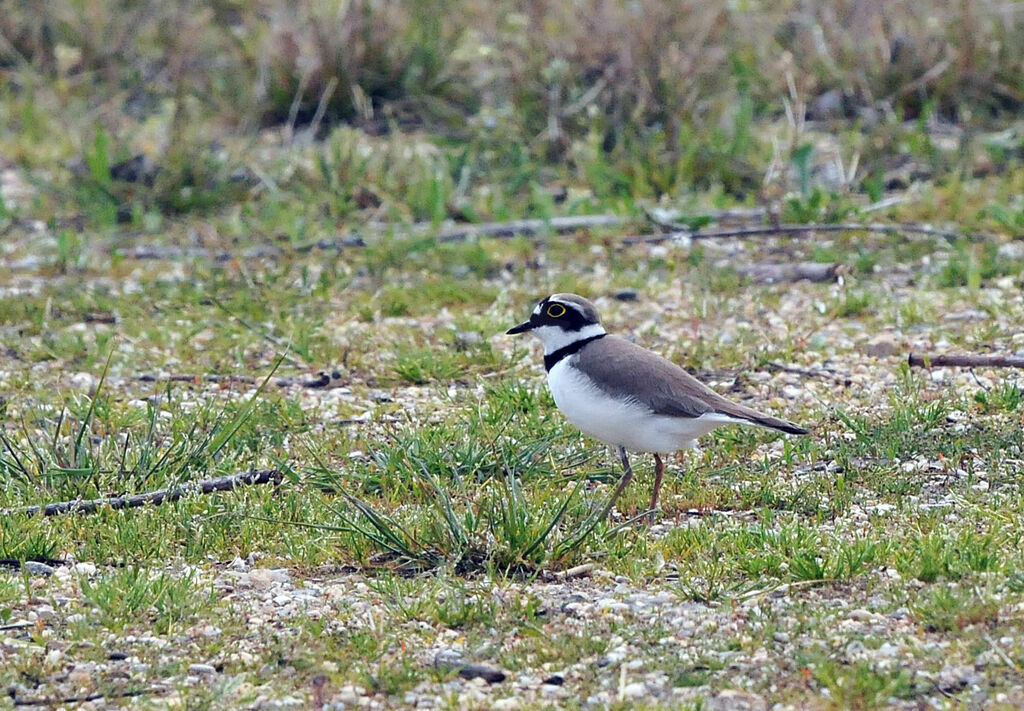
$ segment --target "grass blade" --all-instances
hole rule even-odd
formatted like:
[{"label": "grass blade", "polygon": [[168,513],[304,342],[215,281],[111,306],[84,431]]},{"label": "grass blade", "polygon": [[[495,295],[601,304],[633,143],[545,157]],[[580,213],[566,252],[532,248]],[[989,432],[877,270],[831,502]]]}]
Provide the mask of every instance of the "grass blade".
[{"label": "grass blade", "polygon": [[215,457],[226,444],[230,441],[245,422],[251,415],[258,399],[262,394],[286,356],[283,352],[277,357],[270,370],[264,379],[242,409],[236,415],[233,421],[222,431],[212,438],[208,446],[207,453],[210,458]]},{"label": "grass blade", "polygon": [[75,465],[81,464],[81,446],[84,435],[94,414],[96,405],[108,374],[115,348],[111,346],[100,377],[93,394],[90,400],[90,404],[85,416],[80,424],[79,430],[75,440],[74,449]]},{"label": "grass blade", "polygon": [[565,513],[570,503],[575,496],[586,479],[586,475],[580,475],[577,479],[576,483],[574,487],[546,528],[528,548],[523,552],[522,557],[527,560],[532,552],[543,543],[554,528],[558,525]]},{"label": "grass blade", "polygon": [[416,463],[422,479],[428,483],[433,490],[436,497],[435,502],[441,511],[452,534],[461,549],[465,549],[468,545],[468,534],[456,516],[452,507],[450,496],[443,489],[421,460],[415,459]]}]

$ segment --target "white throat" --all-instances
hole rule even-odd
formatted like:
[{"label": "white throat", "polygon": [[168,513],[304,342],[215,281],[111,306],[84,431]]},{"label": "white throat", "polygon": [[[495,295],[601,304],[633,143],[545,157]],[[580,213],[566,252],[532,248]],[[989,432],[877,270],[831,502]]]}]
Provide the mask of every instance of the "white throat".
[{"label": "white throat", "polygon": [[531,330],[532,334],[539,338],[543,345],[545,356],[550,354],[576,342],[607,333],[601,324],[591,324],[577,331],[567,331],[557,326],[550,325],[537,327]]}]

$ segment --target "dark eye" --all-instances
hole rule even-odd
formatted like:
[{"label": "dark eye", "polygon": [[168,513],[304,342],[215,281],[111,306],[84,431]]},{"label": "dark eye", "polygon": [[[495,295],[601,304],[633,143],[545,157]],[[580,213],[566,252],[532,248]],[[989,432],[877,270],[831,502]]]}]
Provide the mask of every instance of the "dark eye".
[{"label": "dark eye", "polygon": [[548,306],[547,311],[546,310],[547,315],[553,318],[560,318],[566,313],[566,309],[563,305],[555,303]]}]

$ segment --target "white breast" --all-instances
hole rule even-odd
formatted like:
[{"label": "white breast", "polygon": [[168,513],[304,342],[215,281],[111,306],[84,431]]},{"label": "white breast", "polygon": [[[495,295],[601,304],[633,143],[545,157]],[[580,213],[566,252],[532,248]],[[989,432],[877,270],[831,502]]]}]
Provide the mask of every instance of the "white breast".
[{"label": "white breast", "polygon": [[571,357],[560,361],[548,372],[548,384],[556,404],[570,422],[584,432],[609,445],[622,446],[631,451],[668,453],[693,446],[697,438],[722,425],[734,423],[741,424],[741,420],[718,414],[706,414],[696,418],[685,418],[656,415],[647,407],[634,400],[626,400],[610,397],[588,377],[573,365],[575,358]]}]

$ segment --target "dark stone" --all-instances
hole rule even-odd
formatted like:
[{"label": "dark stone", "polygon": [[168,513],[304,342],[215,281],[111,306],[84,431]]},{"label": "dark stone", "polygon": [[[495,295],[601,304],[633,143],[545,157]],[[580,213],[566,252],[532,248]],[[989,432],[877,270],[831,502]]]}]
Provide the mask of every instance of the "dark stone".
[{"label": "dark stone", "polygon": [[496,668],[481,664],[469,664],[462,667],[458,672],[460,677],[469,680],[477,678],[481,678],[490,684],[503,682],[507,678],[505,673],[501,670]]},{"label": "dark stone", "polygon": [[141,183],[151,187],[161,169],[153,161],[150,157],[144,154],[139,154],[129,159],[110,166],[110,175],[113,179],[131,183]]},{"label": "dark stone", "polygon": [[434,665],[439,668],[458,669],[458,674],[461,678],[469,680],[480,678],[491,684],[500,683],[508,677],[502,670],[485,664],[464,663],[460,653],[455,650],[448,649],[439,651],[435,656]]}]

